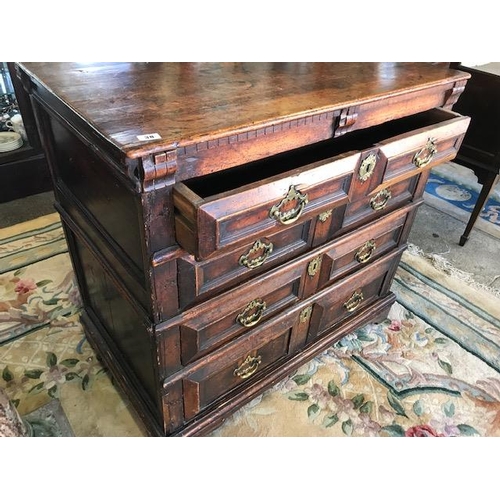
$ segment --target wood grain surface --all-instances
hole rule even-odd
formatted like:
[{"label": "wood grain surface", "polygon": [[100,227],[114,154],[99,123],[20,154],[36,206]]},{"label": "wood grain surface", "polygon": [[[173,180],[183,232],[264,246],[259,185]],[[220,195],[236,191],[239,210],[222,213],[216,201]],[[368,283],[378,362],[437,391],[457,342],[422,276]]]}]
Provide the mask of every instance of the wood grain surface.
[{"label": "wood grain surface", "polygon": [[[233,133],[297,118],[381,99],[413,90],[429,88],[467,78],[468,74],[453,70],[442,64],[414,63],[185,63],[125,63],[36,63],[20,63],[21,68],[36,82],[71,108],[101,135],[113,143],[130,157],[137,157],[152,149],[171,149]],[[138,141],[137,136],[158,133],[162,138],[150,141]]]}]

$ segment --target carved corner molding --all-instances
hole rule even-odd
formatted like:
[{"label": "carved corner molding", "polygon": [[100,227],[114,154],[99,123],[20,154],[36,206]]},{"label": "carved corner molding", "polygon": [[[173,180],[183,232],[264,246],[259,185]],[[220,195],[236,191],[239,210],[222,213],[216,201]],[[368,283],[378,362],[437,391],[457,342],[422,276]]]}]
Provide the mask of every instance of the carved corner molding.
[{"label": "carved corner molding", "polygon": [[464,79],[459,81],[455,82],[454,86],[445,93],[444,103],[443,104],[443,108],[447,109],[451,109],[458,99],[464,90],[468,79]]},{"label": "carved corner molding", "polygon": [[339,118],[337,127],[336,127],[334,136],[337,137],[341,136],[350,131],[353,127],[358,117],[358,106],[353,107],[345,108],[341,110]]},{"label": "carved corner molding", "polygon": [[142,158],[138,166],[130,167],[128,174],[136,184],[140,191],[145,192],[161,188],[173,182],[173,177],[177,169],[177,151],[173,150],[159,153],[154,153]]}]

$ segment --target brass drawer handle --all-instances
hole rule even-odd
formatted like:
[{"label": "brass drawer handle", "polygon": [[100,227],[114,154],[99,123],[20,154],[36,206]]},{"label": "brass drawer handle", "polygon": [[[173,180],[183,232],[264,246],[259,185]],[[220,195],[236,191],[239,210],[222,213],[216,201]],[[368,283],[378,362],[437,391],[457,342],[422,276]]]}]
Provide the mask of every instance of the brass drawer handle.
[{"label": "brass drawer handle", "polygon": [[[269,213],[269,217],[272,218],[285,225],[290,224],[298,220],[305,206],[308,202],[308,194],[303,194],[292,185],[289,188],[287,195],[276,205],[271,208]],[[293,201],[294,205],[290,209],[289,206]]]},{"label": "brass drawer handle", "polygon": [[422,168],[429,164],[434,156],[438,152],[436,144],[437,140],[433,138],[429,138],[426,144],[422,149],[417,152],[413,158],[414,165],[418,168]]},{"label": "brass drawer handle", "polygon": [[370,178],[374,172],[377,160],[377,156],[373,153],[365,158],[362,162],[359,169],[358,175],[360,182],[364,182]]},{"label": "brass drawer handle", "polygon": [[266,309],[267,305],[265,301],[259,298],[251,301],[237,317],[235,321],[239,322],[242,326],[249,327],[256,325],[262,318],[263,314]]},{"label": "brass drawer handle", "polygon": [[254,356],[248,355],[244,362],[240,366],[233,371],[234,375],[242,379],[246,379],[255,373],[261,363],[261,356]]},{"label": "brass drawer handle", "polygon": [[376,249],[376,241],[372,239],[367,241],[364,245],[359,248],[355,255],[355,259],[360,263],[366,263],[372,258],[373,254]]},{"label": "brass drawer handle", "polygon": [[352,295],[343,305],[345,309],[349,312],[352,312],[356,310],[360,305],[364,299],[364,298],[363,294],[361,290],[356,290]]},{"label": "brass drawer handle", "polygon": [[273,245],[271,242],[267,243],[262,242],[259,238],[259,240],[255,241],[253,245],[247,253],[240,256],[239,261],[239,265],[252,269],[262,266],[268,258],[273,252]]},{"label": "brass drawer handle", "polygon": [[385,207],[392,196],[391,192],[388,188],[384,188],[370,199],[370,205],[372,209],[376,211],[381,210]]}]

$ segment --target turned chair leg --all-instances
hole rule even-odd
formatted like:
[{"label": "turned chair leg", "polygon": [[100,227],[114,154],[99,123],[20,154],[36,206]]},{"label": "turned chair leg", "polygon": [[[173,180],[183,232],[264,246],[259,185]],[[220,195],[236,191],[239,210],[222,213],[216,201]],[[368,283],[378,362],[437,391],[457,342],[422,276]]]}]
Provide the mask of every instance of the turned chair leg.
[{"label": "turned chair leg", "polygon": [[471,231],[474,225],[486,202],[494,188],[500,176],[494,172],[489,172],[484,181],[482,189],[478,198],[477,202],[471,215],[465,230],[463,234],[460,238],[459,246],[464,246],[468,239]]}]

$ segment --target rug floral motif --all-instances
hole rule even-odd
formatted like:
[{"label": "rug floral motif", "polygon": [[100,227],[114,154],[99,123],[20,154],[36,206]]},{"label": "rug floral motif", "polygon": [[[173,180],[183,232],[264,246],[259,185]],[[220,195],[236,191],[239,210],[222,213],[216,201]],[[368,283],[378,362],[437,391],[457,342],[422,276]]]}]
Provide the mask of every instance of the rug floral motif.
[{"label": "rug floral motif", "polygon": [[0,231],[0,384],[21,415],[29,414],[54,399],[60,400],[76,436],[142,436],[144,432],[129,409],[129,403],[120,396],[104,368],[85,338],[79,318],[81,303],[59,218],[55,214],[35,221],[31,224],[21,224],[17,230],[6,234],[6,230]]},{"label": "rug floral motif", "polygon": [[[500,314],[497,297],[484,290],[473,289],[456,278],[436,269],[421,256],[405,252],[393,286],[398,299],[384,323],[368,325],[349,335],[232,415],[212,436],[367,436],[500,436]],[[86,340],[79,320],[80,302],[67,252],[60,245],[60,224],[55,216],[12,231],[6,235],[0,231],[0,261],[1,267],[0,322],[3,342],[0,346],[0,385],[23,416],[54,399],[58,399],[76,436],[144,436],[145,432],[126,400],[118,390]]]},{"label": "rug floral motif", "polygon": [[[478,358],[464,351],[460,346],[431,327],[397,302],[391,310],[390,319],[378,325],[371,324],[346,337],[285,380],[239,411],[213,434],[219,436],[256,436],[271,435],[316,436],[494,436],[500,433],[500,379],[498,373]],[[412,385],[413,390],[399,391],[408,385]]]}]

